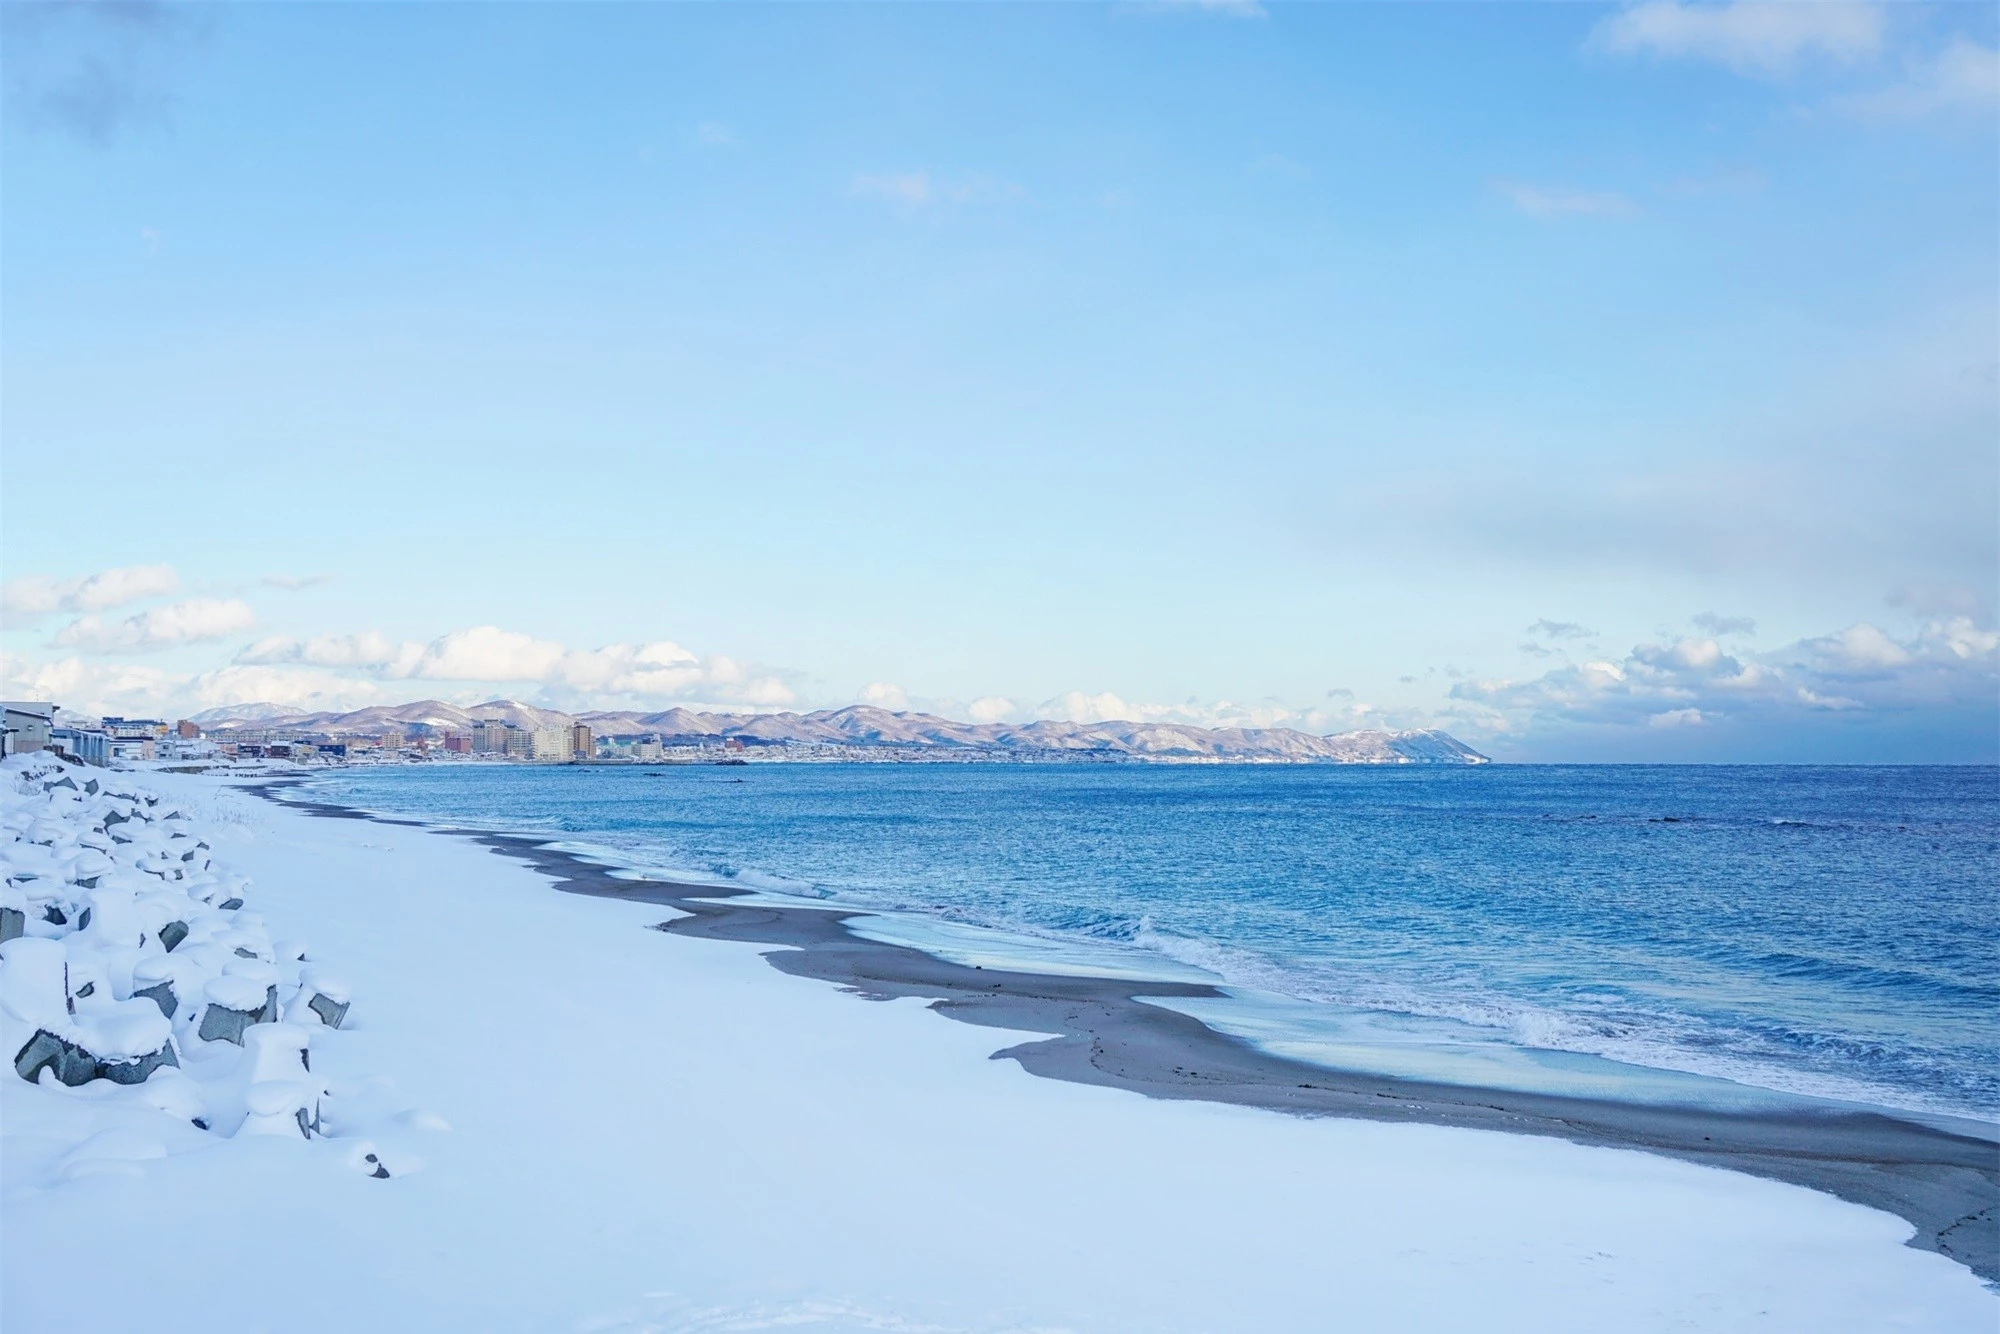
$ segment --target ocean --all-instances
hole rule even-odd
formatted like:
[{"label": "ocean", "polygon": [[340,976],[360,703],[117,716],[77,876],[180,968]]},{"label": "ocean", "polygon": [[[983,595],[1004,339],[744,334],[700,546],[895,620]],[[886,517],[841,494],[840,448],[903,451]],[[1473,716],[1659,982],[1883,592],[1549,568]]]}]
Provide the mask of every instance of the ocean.
[{"label": "ocean", "polygon": [[778,764],[614,767],[444,763],[336,769],[311,781],[316,796],[380,813],[533,833],[643,876],[691,878],[870,910],[863,932],[971,962],[1217,982],[1225,1000],[1173,1003],[1219,1028],[1321,1065],[1474,1084],[1749,1107],[1805,1097],[1996,1121],[2000,1105],[2000,770],[1985,767],[1189,766],[1122,764]]}]

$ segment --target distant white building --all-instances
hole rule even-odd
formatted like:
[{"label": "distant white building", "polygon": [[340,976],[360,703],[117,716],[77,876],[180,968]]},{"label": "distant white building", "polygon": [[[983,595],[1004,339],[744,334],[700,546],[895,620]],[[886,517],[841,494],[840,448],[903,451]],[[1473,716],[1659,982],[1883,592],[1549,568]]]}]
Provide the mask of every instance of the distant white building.
[{"label": "distant white building", "polygon": [[566,727],[536,728],[530,735],[530,758],[538,761],[553,762],[564,762],[574,758],[572,729]]},{"label": "distant white building", "polygon": [[52,702],[0,701],[0,709],[4,709],[4,730],[0,730],[0,754],[30,753],[46,749],[49,745],[57,706]]}]

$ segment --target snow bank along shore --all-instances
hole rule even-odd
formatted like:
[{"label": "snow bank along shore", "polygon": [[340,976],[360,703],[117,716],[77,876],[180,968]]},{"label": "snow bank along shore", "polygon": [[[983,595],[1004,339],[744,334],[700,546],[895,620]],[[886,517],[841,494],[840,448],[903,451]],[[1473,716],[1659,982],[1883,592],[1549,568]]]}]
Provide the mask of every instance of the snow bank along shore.
[{"label": "snow bank along shore", "polygon": [[[767,966],[758,948],[651,932],[662,907],[558,894],[526,865],[417,827],[315,817],[240,794],[219,778],[52,768],[28,759],[0,768],[8,939],[0,948],[0,1020],[17,1074],[0,1073],[0,1322],[8,1330],[1044,1330],[1601,1329],[1986,1330],[2000,1320],[2000,1302],[1959,1264],[1902,1246],[1909,1224],[1811,1191],[1639,1153],[1473,1130],[1306,1118],[1040,1079],[989,1054],[1024,1037],[942,1021],[914,1000],[867,1003]],[[354,992],[321,971],[323,955],[354,979]]]}]

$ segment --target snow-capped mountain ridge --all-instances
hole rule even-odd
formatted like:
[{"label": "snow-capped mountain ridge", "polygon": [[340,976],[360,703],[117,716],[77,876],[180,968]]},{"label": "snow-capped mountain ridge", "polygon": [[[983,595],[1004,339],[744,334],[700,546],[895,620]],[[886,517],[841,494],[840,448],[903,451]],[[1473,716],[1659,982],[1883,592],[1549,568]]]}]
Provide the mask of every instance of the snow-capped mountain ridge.
[{"label": "snow-capped mountain ridge", "polygon": [[396,706],[378,706],[346,713],[284,712],[266,704],[211,710],[195,719],[211,729],[241,726],[369,735],[420,728],[462,731],[480,719],[498,719],[530,728],[586,723],[600,736],[654,736],[689,739],[736,738],[752,744],[811,744],[993,752],[997,755],[1036,752],[1090,752],[1140,759],[1399,764],[1480,764],[1488,759],[1440,729],[1362,730],[1324,736],[1289,728],[1205,728],[1189,724],[1110,721],[1087,724],[1045,719],[1027,723],[972,724],[921,713],[896,712],[864,704],[807,713],[732,714],[703,712],[678,707],[659,712],[601,711],[570,714],[501,699],[464,708],[433,699]]}]

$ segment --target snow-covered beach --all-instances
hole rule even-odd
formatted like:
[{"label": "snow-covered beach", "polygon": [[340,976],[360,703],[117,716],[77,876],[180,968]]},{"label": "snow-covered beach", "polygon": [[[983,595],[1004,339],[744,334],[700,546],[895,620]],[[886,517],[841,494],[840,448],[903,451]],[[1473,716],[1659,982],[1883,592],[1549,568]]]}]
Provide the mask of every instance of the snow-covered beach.
[{"label": "snow-covered beach", "polygon": [[[263,975],[285,1022],[252,1024],[308,1043],[310,1065],[293,1080],[247,1079],[268,1038],[236,1050],[177,1014],[181,1065],[140,1084],[0,1081],[4,1324],[16,1330],[517,1329],[1269,1330],[1359,1328],[1991,1330],[2000,1302],[1961,1264],[1905,1246],[1909,1223],[1808,1189],[1640,1153],[1474,1129],[1300,1116],[1040,1078],[992,1053],[1038,1036],[944,1021],[914,998],[872,1003],[766,964],[763,946],[650,931],[672,909],[561,893],[530,864],[419,826],[314,817],[207,775],[109,775],[159,795],[212,868],[211,909],[241,895],[237,976]],[[29,782],[13,761],[0,788],[15,836],[34,845],[91,808]],[[321,1133],[241,1134],[252,1082],[316,1094]],[[169,953],[153,938],[104,979],[125,1005]],[[185,1078],[219,1107],[196,1128],[185,1100],[144,1095]],[[305,1019],[317,983],[350,1008],[337,1029]],[[56,876],[101,868],[44,856]]]}]

